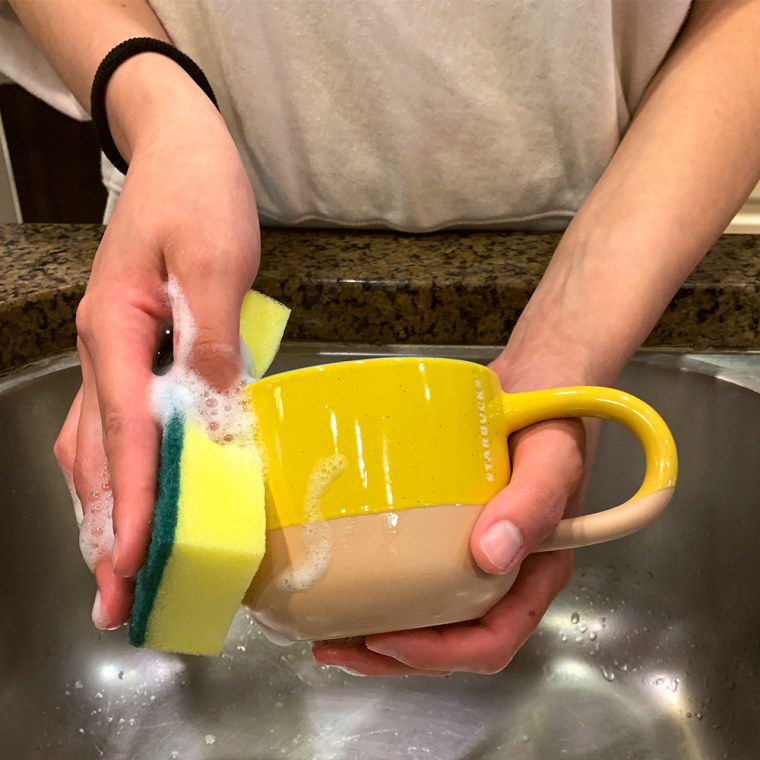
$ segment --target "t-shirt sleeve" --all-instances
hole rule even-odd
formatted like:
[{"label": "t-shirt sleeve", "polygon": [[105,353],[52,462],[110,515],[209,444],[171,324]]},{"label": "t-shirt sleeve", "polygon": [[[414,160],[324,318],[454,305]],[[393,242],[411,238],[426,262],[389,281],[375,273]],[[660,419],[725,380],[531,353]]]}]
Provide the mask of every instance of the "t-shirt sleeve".
[{"label": "t-shirt sleeve", "polygon": [[32,41],[7,0],[0,0],[0,84],[3,75],[64,114],[80,121],[90,120],[88,114],[79,104]]}]

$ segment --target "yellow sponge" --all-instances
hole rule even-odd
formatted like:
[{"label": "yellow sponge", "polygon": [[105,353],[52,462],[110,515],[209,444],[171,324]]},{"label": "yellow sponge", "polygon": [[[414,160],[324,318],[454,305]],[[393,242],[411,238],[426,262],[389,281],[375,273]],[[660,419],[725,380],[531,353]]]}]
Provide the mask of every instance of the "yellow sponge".
[{"label": "yellow sponge", "polygon": [[281,342],[290,313],[290,309],[277,301],[256,291],[248,291],[242,303],[240,335],[251,352],[253,361],[252,376],[257,379],[261,378],[272,363]]},{"label": "yellow sponge", "polygon": [[[164,427],[158,477],[158,492],[148,556],[138,576],[129,632],[130,641],[134,646],[193,654],[214,655],[220,652],[232,620],[264,554],[266,523],[262,462],[254,442],[252,421],[248,440],[217,444],[206,433],[179,413],[174,413]],[[248,301],[247,321],[249,346],[264,373],[277,352],[289,311],[285,306],[277,309],[259,298]],[[258,328],[257,305],[263,305],[263,318]]]}]

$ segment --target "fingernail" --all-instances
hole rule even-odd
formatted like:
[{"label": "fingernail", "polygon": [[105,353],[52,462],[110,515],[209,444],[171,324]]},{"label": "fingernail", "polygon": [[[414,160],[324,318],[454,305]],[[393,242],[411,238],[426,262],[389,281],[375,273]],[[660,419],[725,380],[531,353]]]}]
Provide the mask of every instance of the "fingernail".
[{"label": "fingernail", "polygon": [[391,646],[386,645],[381,642],[377,643],[366,643],[365,645],[367,649],[379,654],[401,660],[401,656],[399,652]]},{"label": "fingernail", "polygon": [[328,666],[337,669],[349,675],[356,677],[366,677],[366,674],[359,672],[345,666],[337,665]]},{"label": "fingernail", "polygon": [[121,577],[131,577],[131,573],[120,566],[120,555],[117,536],[114,540],[112,552],[112,566],[114,575]]},{"label": "fingernail", "polygon": [[482,536],[480,540],[481,549],[492,564],[501,571],[506,571],[512,563],[523,545],[522,535],[518,529],[511,521],[502,520],[493,524]]},{"label": "fingernail", "polygon": [[96,593],[91,615],[93,624],[100,630],[107,630],[107,618],[102,608],[100,591],[98,590]]},{"label": "fingernail", "polygon": [[119,575],[117,571],[119,557],[118,546],[118,540],[116,536],[114,536],[112,551],[112,566],[115,574]]},{"label": "fingernail", "polygon": [[122,626],[118,624],[109,624],[109,615],[102,605],[100,591],[97,590],[92,610],[92,621],[96,628],[103,631],[109,631],[116,630]]}]

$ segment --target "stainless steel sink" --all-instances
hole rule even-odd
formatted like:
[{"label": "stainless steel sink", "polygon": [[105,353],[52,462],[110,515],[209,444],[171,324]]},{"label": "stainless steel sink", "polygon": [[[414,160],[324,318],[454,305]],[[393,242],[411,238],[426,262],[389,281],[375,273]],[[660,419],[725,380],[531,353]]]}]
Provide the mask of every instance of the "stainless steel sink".
[{"label": "stainless steel sink", "polygon": [[[760,755],[760,357],[690,357],[644,354],[628,366],[619,384],[656,406],[671,426],[679,446],[682,476],[674,503],[660,520],[633,538],[578,551],[574,582],[554,603],[536,633],[507,670],[496,676],[455,675],[446,679],[360,679],[314,664],[306,645],[280,648],[265,640],[241,610],[222,658],[200,659],[130,649],[124,631],[98,634],[89,623],[94,584],[78,554],[75,523],[67,491],[51,455],[52,444],[80,379],[73,357],[0,381],[0,758],[60,760],[161,760],[165,758],[237,760],[391,758],[449,760],[469,758],[645,760],[700,759],[756,760]],[[590,496],[590,509],[609,505],[635,490],[642,466],[637,446],[621,429],[605,428]],[[284,346],[275,370],[393,350]],[[486,349],[436,349],[434,353],[487,361],[494,353]]]}]

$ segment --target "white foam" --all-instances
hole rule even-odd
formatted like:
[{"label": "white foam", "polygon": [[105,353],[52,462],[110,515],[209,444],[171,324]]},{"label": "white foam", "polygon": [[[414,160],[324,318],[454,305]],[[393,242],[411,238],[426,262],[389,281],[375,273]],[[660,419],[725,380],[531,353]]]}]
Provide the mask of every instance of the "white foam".
[{"label": "white foam", "polygon": [[101,486],[86,497],[84,514],[80,525],[79,544],[82,555],[90,571],[94,573],[97,563],[104,559],[111,559],[113,551],[114,537],[112,517],[113,507],[113,498],[107,470],[103,470]]},{"label": "white foam", "polygon": [[305,556],[300,562],[282,573],[277,580],[278,587],[283,591],[302,592],[312,586],[326,571],[329,565],[332,547],[330,528],[322,519],[321,504],[325,494],[338,477],[347,469],[347,459],[341,453],[319,459],[308,479],[304,508],[303,541]]},{"label": "white foam", "polygon": [[106,630],[109,626],[109,620],[103,609],[101,601],[100,591],[98,590],[96,593],[91,615],[93,623],[98,630]]},{"label": "white foam", "polygon": [[[253,445],[254,418],[247,405],[243,388],[253,380],[242,366],[237,382],[228,390],[219,390],[213,387],[190,368],[189,362],[197,330],[190,308],[182,291],[174,279],[170,278],[167,287],[167,295],[171,307],[175,337],[174,361],[168,372],[161,376],[154,377],[151,392],[152,409],[157,420],[164,426],[174,414],[179,414],[206,433],[211,439],[221,444],[232,443],[243,446]],[[253,364],[247,349],[242,355],[242,363]]]},{"label": "white foam", "polygon": [[167,291],[172,317],[172,322],[174,337],[174,361],[180,365],[187,366],[197,332],[194,320],[186,298],[175,278],[169,275],[167,285]]}]

